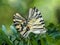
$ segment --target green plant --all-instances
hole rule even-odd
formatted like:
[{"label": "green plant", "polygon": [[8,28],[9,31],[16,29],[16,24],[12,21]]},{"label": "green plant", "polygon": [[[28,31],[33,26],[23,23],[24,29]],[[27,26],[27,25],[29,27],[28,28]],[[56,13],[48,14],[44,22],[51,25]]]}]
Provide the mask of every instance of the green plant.
[{"label": "green plant", "polygon": [[[50,24],[45,28],[47,28],[47,32],[43,35],[38,35],[31,33],[30,32],[29,37],[25,38],[22,37],[19,33],[20,32],[17,32],[15,28],[13,27],[15,26],[10,26],[11,30],[12,33],[8,33],[5,26],[3,25],[2,24],[2,29],[0,29],[0,45],[3,45],[1,44],[6,45],[6,44],[9,45],[59,45],[60,43],[59,44],[60,36],[60,32],[58,30],[60,29],[56,27],[58,26],[55,26],[55,25],[51,23],[52,24]],[[56,43],[56,41],[57,41],[57,42]]]}]

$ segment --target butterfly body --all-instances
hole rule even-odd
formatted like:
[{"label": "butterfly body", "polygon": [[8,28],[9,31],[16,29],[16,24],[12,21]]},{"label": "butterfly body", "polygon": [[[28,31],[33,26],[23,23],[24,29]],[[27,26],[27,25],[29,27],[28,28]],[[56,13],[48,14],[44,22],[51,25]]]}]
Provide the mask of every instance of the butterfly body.
[{"label": "butterfly body", "polygon": [[16,27],[17,31],[21,32],[20,33],[23,37],[27,37],[30,33],[31,32],[36,33],[34,34],[38,34],[45,33],[46,32],[45,25],[44,21],[41,14],[39,10],[35,8],[30,8],[29,13],[27,20],[22,17],[19,13],[16,13],[13,17],[14,26]]}]

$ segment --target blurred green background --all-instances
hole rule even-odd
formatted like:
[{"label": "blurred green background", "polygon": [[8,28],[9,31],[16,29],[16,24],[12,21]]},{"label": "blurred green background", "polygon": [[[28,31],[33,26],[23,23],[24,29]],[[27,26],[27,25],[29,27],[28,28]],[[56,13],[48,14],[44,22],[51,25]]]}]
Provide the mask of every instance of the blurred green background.
[{"label": "blurred green background", "polygon": [[[14,44],[17,43],[17,42],[18,41],[18,42],[20,45],[41,45],[39,44],[44,45],[60,45],[60,0],[0,0],[0,45],[4,43],[7,43],[9,45],[15,45],[13,44],[17,45],[18,44]],[[24,17],[25,17],[29,14],[28,13],[30,7],[34,7],[34,6],[38,8],[41,12],[42,17],[43,16],[47,29],[47,31],[45,35],[39,36],[40,35],[35,36],[34,34],[30,34],[30,38],[26,39],[24,39],[20,37],[20,32],[19,34],[13,26],[11,26],[13,23],[13,15],[18,12],[19,13]],[[14,41],[16,40],[18,40],[17,41],[16,41],[16,42]],[[7,26],[7,31],[6,29]]]},{"label": "blurred green background", "polygon": [[2,24],[3,26],[3,24],[6,25],[7,29],[11,24],[12,26],[13,21],[12,20],[13,16],[16,12],[20,13],[23,17],[27,17],[25,16],[28,15],[28,11],[30,7],[34,7],[35,6],[40,10],[43,17],[46,25],[50,24],[48,23],[54,23],[52,24],[58,25],[60,22],[60,0],[0,0],[0,28]]}]

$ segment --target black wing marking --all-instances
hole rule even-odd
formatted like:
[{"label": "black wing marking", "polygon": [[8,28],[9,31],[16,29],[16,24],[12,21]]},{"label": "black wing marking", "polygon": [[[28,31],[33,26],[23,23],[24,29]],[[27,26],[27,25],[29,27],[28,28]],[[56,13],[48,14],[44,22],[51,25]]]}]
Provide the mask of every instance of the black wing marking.
[{"label": "black wing marking", "polygon": [[45,24],[40,11],[36,8],[34,7],[35,8],[30,8],[29,11],[28,21],[27,26],[29,26],[28,32],[27,29],[23,36],[25,37],[26,36],[27,37],[28,36],[30,32],[37,33],[41,34],[39,33],[43,32],[47,32],[43,30],[45,30]]},{"label": "black wing marking", "polygon": [[[29,18],[28,19],[29,19],[29,21],[33,21],[31,22],[32,23],[34,24],[34,22],[38,21],[40,24],[39,25],[43,25],[46,24],[44,23],[44,19],[42,18],[41,12],[35,7],[34,8],[30,8],[30,10],[29,10]],[[35,24],[36,26],[38,23]],[[35,21],[33,19],[35,19]],[[39,20],[39,21],[38,20]]]},{"label": "black wing marking", "polygon": [[35,7],[34,8],[30,8],[29,13],[29,19],[28,17],[29,20],[28,25],[30,25],[30,30],[33,30],[33,32],[36,31],[38,33],[37,31],[40,30],[45,30],[45,25],[44,20],[42,16],[40,11]]},{"label": "black wing marking", "polygon": [[14,25],[18,31],[22,31],[23,30],[23,26],[22,26],[25,20],[19,13],[16,13],[13,17],[13,19]]},{"label": "black wing marking", "polygon": [[[40,33],[42,32],[39,32],[43,30],[44,32],[45,28],[45,24],[40,11],[36,8],[34,7],[35,8],[30,8],[29,13],[29,14],[28,18],[26,22],[27,22],[27,25],[24,27],[21,25],[24,24],[23,20],[25,20],[22,16],[17,14],[15,16],[14,14],[13,20],[14,24],[16,27],[16,29],[22,32],[19,33],[21,34],[25,37],[26,36],[28,36],[30,32],[34,32],[37,33],[35,32]],[[29,29],[27,27],[28,25]],[[22,30],[23,31],[21,31],[21,30]],[[46,32],[46,31],[45,30],[45,32]]]}]

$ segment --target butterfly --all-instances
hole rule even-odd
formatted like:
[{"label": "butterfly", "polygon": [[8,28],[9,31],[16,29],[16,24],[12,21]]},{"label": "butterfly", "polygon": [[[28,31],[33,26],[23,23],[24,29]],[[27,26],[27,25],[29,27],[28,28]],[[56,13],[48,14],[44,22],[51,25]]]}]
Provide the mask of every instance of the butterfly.
[{"label": "butterfly", "polygon": [[42,16],[40,11],[35,7],[34,8],[30,8],[29,11],[28,18],[26,18],[26,19],[21,16],[23,15],[21,15],[18,13],[17,12],[14,16],[13,14],[13,22],[16,29],[23,37],[28,37],[28,36],[31,32],[35,34],[44,34],[46,31],[44,20]]}]

